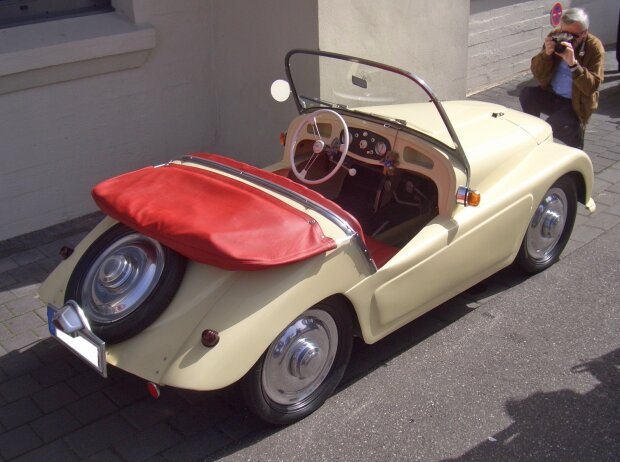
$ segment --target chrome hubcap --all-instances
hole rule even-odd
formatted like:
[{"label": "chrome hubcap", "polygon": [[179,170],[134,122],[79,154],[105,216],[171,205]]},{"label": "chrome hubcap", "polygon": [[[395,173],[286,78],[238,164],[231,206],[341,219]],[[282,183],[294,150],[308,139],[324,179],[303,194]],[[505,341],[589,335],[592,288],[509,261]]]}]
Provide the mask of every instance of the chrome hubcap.
[{"label": "chrome hubcap", "polygon": [[561,237],[566,223],[566,216],[568,203],[567,198],[563,190],[559,188],[552,188],[547,193],[539,205],[529,226],[527,234],[526,243],[528,254],[533,260],[540,261],[545,261],[552,257],[553,252]]},{"label": "chrome hubcap", "polygon": [[114,255],[103,263],[99,272],[98,278],[102,285],[109,289],[116,289],[124,284],[132,275],[134,269],[125,256]]},{"label": "chrome hubcap", "polygon": [[161,277],[165,260],[163,248],[158,242],[140,234],[130,234],[118,240],[103,251],[95,261],[86,275],[82,287],[81,295],[83,308],[88,311],[91,319],[101,323],[109,323],[114,322],[126,316],[142,304],[155,287]]},{"label": "chrome hubcap", "polygon": [[331,369],[337,351],[338,339],[337,327],[332,317],[322,310],[313,309],[306,312],[292,323],[272,344],[267,352],[262,373],[262,384],[267,397],[275,403],[288,406],[296,404],[302,406],[304,400],[310,396],[323,382]]}]

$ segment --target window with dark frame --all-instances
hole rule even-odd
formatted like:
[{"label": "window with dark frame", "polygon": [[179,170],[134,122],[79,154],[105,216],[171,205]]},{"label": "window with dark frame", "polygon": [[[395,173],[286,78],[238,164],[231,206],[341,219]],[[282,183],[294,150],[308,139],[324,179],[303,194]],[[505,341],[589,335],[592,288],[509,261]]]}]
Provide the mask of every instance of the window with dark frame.
[{"label": "window with dark frame", "polygon": [[0,28],[3,28],[40,22],[59,19],[113,11],[111,0],[0,0]]}]

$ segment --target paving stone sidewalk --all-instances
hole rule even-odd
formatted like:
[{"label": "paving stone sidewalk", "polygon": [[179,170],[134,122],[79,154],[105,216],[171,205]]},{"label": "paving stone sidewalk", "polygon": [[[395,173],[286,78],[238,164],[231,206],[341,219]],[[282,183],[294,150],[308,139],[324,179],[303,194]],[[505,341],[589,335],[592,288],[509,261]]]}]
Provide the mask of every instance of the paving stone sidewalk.
[{"label": "paving stone sidewalk", "polygon": [[[46,229],[0,242],[0,460],[141,460],[154,458],[160,460],[189,460],[212,454],[236,440],[252,434],[262,427],[237,400],[234,390],[207,395],[173,390],[156,402],[146,398],[143,382],[115,369],[108,380],[103,380],[80,361],[48,337],[45,308],[35,297],[39,285],[60,261],[58,250],[64,246],[74,246],[101,218],[99,212]],[[606,56],[606,78],[601,90],[601,105],[588,127],[585,148],[592,160],[596,176],[595,189],[596,213],[590,216],[581,205],[575,228],[564,255],[568,255],[620,223],[620,74],[617,69],[614,53],[610,49]],[[519,109],[518,94],[521,87],[533,83],[526,74],[474,96],[470,99],[489,101]],[[510,273],[503,273],[488,282],[492,287],[481,294],[470,292],[460,297],[459,307],[476,308],[507,287]],[[448,307],[433,314],[438,329],[463,314]]]}]

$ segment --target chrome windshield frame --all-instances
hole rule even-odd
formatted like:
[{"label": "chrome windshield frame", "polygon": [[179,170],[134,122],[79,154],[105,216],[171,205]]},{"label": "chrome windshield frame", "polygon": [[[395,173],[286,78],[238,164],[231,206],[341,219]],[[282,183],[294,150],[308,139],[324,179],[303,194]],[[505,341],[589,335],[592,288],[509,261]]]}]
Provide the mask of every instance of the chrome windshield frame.
[{"label": "chrome windshield frame", "polygon": [[[310,112],[317,108],[308,109],[303,107],[291,73],[291,58],[297,54],[305,54],[345,61],[377,68],[382,70],[400,75],[410,80],[424,91],[437,110],[454,144],[454,149],[436,139],[415,130],[405,125],[399,124],[393,120],[384,119],[380,117],[376,117],[384,122],[401,129],[413,132],[426,139],[440,145],[449,151],[462,163],[465,170],[467,181],[466,187],[469,187],[470,175],[470,165],[454,128],[443,106],[435,94],[423,79],[412,73],[396,67],[366,59],[337,53],[308,49],[292,49],[285,56],[285,71],[299,113]],[[364,118],[369,118],[369,115],[336,106],[331,108],[337,112],[343,112]]]}]

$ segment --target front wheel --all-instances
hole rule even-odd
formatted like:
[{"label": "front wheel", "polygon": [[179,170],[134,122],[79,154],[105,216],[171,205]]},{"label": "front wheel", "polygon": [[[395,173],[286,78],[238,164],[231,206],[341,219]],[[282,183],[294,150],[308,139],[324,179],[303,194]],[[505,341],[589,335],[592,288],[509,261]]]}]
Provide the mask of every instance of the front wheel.
[{"label": "front wheel", "polygon": [[252,411],[262,419],[270,423],[281,425],[290,424],[307,416],[319,408],[332,393],[342,378],[349,360],[352,347],[352,330],[349,312],[340,304],[327,300],[316,305],[303,313],[279,334],[259,360],[242,381],[242,389],[245,400]]},{"label": "front wheel", "polygon": [[558,260],[570,237],[575,220],[577,207],[577,195],[574,180],[568,176],[564,176],[555,182],[543,197],[535,212],[524,237],[517,258],[517,263],[526,273],[535,274],[548,268]]}]

